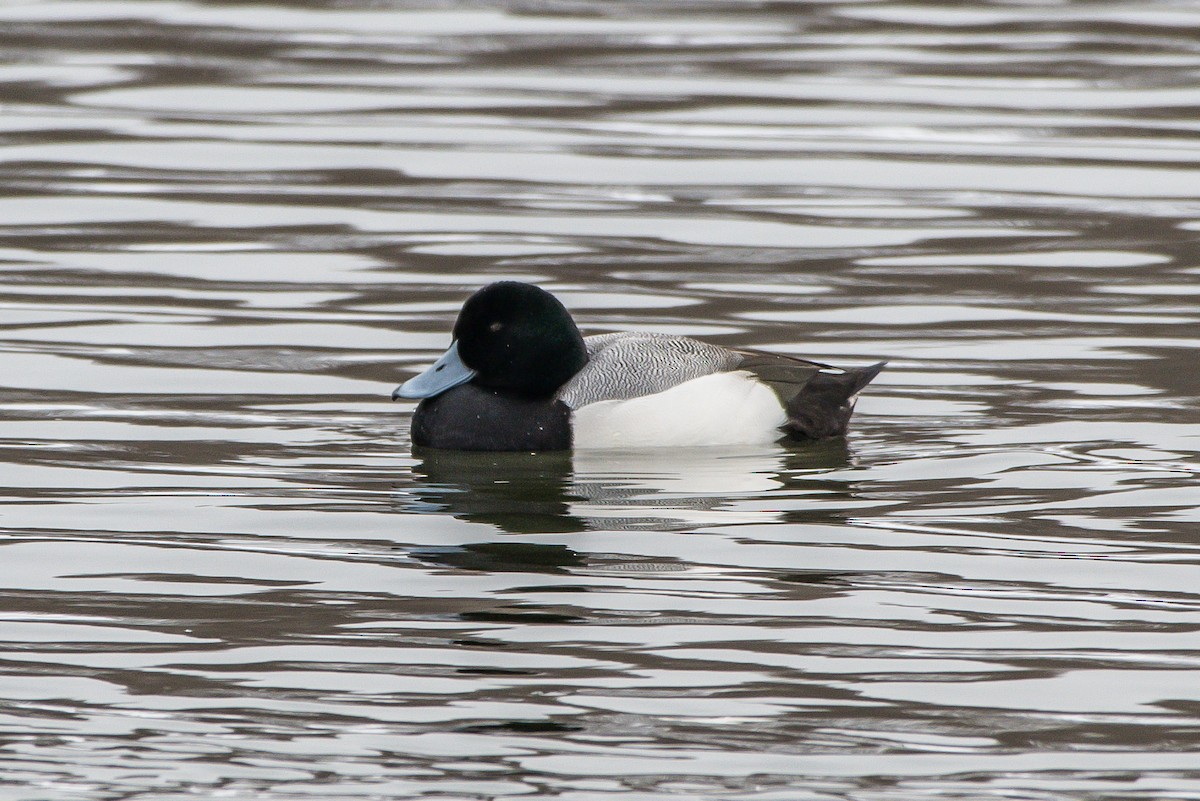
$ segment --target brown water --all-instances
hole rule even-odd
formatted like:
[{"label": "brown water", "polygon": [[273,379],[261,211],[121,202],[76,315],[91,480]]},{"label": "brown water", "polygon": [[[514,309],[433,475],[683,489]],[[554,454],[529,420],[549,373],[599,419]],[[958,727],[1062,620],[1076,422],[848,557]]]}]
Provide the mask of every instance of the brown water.
[{"label": "brown water", "polygon": [[[0,797],[6,801],[149,799],[855,799],[1200,799],[1200,377],[1200,6],[1194,3],[566,2],[487,4],[97,2],[0,5],[0,641]],[[703,453],[412,456],[407,437],[412,404],[387,402],[392,387],[439,352],[464,295],[499,276],[537,281],[561,296],[589,333],[634,327],[857,364],[888,359],[843,444]]]}]

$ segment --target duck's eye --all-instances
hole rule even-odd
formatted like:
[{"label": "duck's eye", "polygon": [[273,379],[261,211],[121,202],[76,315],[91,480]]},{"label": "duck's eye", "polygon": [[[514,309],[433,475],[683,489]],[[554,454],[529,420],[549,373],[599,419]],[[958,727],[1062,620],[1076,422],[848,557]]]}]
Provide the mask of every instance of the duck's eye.
[{"label": "duck's eye", "polygon": [[500,331],[504,327],[502,322],[493,322],[489,327],[490,332],[496,332]]}]

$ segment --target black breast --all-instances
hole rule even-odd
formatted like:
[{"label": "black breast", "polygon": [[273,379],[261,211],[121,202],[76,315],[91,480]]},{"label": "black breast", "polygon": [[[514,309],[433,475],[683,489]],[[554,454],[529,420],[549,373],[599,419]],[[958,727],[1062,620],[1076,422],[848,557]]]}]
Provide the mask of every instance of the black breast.
[{"label": "black breast", "polygon": [[528,400],[496,392],[467,383],[420,402],[412,421],[411,432],[414,445],[446,449],[488,451],[540,451],[565,450],[571,447],[570,410],[563,402],[551,399]]}]

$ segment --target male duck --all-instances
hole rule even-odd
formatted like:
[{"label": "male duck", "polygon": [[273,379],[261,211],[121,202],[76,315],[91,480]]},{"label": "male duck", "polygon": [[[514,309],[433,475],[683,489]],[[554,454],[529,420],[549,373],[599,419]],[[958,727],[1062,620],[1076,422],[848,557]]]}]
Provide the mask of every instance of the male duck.
[{"label": "male duck", "polygon": [[456,450],[527,451],[596,448],[764,444],[788,437],[819,439],[844,434],[858,394],[885,365],[844,370],[813,362],[758,351],[730,349],[679,336],[626,332],[583,337],[565,307],[549,293],[531,284],[507,281],[484,286],[466,301],[454,326],[452,346],[430,368],[395,389],[392,398],[422,399],[412,421],[412,441],[417,445]]}]

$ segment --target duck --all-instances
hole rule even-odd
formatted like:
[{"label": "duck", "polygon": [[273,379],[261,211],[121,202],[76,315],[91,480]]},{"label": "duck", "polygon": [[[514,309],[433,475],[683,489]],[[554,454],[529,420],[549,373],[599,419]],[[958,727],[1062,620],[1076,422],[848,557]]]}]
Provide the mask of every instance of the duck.
[{"label": "duck", "polygon": [[687,337],[647,332],[620,332],[583,336],[568,310],[553,294],[533,284],[502,280],[479,289],[465,301],[454,325],[450,347],[430,366],[395,389],[391,399],[420,400],[411,421],[411,440],[415,446],[462,451],[555,451],[591,449],[758,445],[788,440],[820,440],[844,435],[859,394],[887,363],[847,369],[764,351],[727,348]]}]

